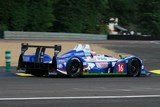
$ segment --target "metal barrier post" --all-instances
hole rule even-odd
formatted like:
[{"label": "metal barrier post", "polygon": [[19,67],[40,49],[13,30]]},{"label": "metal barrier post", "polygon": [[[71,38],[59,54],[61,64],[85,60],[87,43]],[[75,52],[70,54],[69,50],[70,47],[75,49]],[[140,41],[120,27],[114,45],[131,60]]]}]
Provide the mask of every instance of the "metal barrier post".
[{"label": "metal barrier post", "polygon": [[6,51],[5,52],[6,65],[6,72],[10,72],[11,70],[11,52],[12,51],[8,50]]}]

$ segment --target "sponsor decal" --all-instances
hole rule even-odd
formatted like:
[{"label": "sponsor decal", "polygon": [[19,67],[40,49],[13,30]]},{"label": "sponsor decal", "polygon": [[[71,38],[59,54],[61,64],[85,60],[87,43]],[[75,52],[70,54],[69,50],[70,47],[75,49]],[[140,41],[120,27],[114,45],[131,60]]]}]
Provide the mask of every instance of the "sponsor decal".
[{"label": "sponsor decal", "polygon": [[49,75],[57,75],[57,72],[48,72]]},{"label": "sponsor decal", "polygon": [[85,60],[88,62],[95,62],[97,60],[94,58],[88,57],[87,56]]},{"label": "sponsor decal", "polygon": [[107,68],[108,66],[108,62],[96,62],[96,66],[99,68]]},{"label": "sponsor decal", "polygon": [[96,59],[101,61],[102,60],[103,61],[108,59],[105,57],[96,57],[98,58]]}]

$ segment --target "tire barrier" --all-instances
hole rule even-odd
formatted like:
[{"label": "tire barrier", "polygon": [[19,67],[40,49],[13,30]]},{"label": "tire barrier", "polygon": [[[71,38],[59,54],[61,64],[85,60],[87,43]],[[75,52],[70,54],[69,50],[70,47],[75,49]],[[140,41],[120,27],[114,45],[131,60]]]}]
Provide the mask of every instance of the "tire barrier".
[{"label": "tire barrier", "polygon": [[6,50],[5,53],[6,66],[6,72],[10,72],[11,70],[11,51],[10,50]]}]

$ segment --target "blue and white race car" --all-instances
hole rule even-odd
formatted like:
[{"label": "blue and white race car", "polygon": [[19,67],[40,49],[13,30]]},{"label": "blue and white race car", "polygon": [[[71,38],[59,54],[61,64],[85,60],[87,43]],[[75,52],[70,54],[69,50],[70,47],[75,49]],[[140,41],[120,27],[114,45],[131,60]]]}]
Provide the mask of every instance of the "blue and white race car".
[{"label": "blue and white race car", "polygon": [[[78,44],[75,48],[61,55],[57,55],[61,50],[61,45],[48,46],[44,46],[30,45],[27,43],[22,43],[21,49],[21,53],[20,55],[17,70],[20,72],[24,71],[23,72],[31,74],[37,76],[59,75],[67,75],[70,77],[76,77],[86,75],[123,75],[135,77],[140,76],[144,76],[148,75],[148,71],[146,70],[145,69],[141,59],[135,56],[130,56],[122,58],[122,57],[118,59],[111,56],[105,55],[100,55],[96,54],[96,52],[90,50],[90,45],[86,44],[82,45],[83,44]],[[46,48],[49,48],[54,49],[54,56],[52,57],[45,53]],[[32,54],[25,54],[25,53],[29,47],[36,48],[36,52]]]}]

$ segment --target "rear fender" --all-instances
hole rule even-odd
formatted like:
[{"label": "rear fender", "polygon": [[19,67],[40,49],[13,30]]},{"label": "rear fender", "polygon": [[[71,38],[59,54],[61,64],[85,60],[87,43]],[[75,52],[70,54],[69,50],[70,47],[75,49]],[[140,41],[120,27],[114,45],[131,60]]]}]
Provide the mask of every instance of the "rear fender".
[{"label": "rear fender", "polygon": [[88,66],[87,65],[87,64],[83,58],[77,56],[73,56],[69,58],[66,57],[66,58],[57,57],[57,71],[63,74],[67,74],[66,67],[68,62],[71,58],[76,57],[81,61],[83,68]]}]

